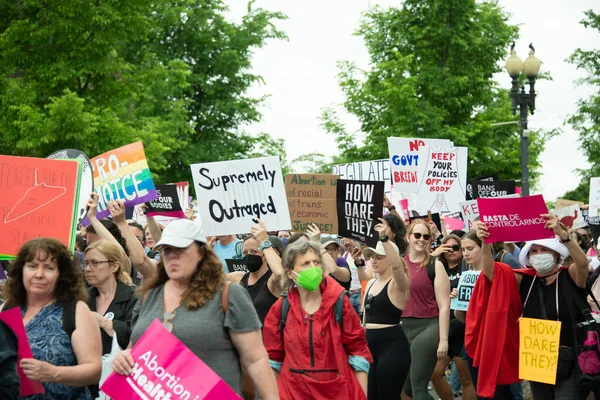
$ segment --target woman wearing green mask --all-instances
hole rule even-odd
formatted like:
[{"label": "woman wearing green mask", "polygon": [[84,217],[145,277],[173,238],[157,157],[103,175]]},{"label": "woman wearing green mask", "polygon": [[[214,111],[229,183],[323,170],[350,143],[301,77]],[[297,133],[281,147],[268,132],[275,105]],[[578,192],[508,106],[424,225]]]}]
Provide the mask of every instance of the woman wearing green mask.
[{"label": "woman wearing green mask", "polygon": [[299,241],[287,247],[283,257],[284,277],[283,287],[288,289],[288,294],[277,301],[267,316],[263,330],[265,346],[269,354],[270,363],[276,374],[281,399],[366,399],[368,366],[373,361],[367,345],[364,329],[360,325],[360,321],[342,287],[329,276],[324,277],[323,262],[324,249],[313,241]]}]

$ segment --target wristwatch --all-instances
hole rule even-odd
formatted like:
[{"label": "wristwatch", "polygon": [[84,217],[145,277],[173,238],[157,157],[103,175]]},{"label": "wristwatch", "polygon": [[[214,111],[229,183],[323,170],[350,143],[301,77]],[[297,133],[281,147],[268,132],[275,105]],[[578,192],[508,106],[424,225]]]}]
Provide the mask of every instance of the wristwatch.
[{"label": "wristwatch", "polygon": [[568,234],[567,238],[563,240],[561,237],[560,242],[562,243],[566,243],[571,241],[572,239],[572,235],[570,234]]},{"label": "wristwatch", "polygon": [[396,209],[397,208],[393,205],[388,208],[388,209],[390,212]]},{"label": "wristwatch", "polygon": [[379,239],[380,242],[384,243],[388,241],[389,239],[389,237],[387,236],[380,236]]},{"label": "wristwatch", "polygon": [[264,240],[266,241],[263,241],[261,245],[260,245],[258,250],[261,251],[265,250],[264,249],[272,247],[272,243],[268,240]]}]

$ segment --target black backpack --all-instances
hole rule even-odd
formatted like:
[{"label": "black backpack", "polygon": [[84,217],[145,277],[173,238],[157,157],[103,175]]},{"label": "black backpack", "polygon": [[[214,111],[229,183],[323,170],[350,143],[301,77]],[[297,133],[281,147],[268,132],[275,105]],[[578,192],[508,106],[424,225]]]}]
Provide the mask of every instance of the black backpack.
[{"label": "black backpack", "polygon": [[[343,329],[343,302],[344,298],[348,293],[345,289],[336,301],[334,305],[334,311],[336,322],[340,325],[340,329]],[[280,321],[279,330],[283,338],[284,330],[290,305],[288,300],[287,293],[283,293],[282,296],[281,317]]]},{"label": "black backpack", "polygon": [[435,279],[436,273],[435,269],[436,257],[430,256],[430,258],[427,267],[427,274],[429,278],[433,285],[435,283]]},{"label": "black backpack", "polygon": [[[76,328],[76,313],[77,299],[64,305],[63,310],[62,328],[66,333],[70,340],[72,335],[72,334]],[[15,307],[11,306],[7,306],[1,311],[6,311]]]}]

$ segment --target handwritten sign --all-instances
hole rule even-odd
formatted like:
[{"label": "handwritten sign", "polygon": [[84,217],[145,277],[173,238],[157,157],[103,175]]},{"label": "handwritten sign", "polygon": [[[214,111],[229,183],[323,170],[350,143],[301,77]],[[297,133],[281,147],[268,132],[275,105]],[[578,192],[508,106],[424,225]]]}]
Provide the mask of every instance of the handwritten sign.
[{"label": "handwritten sign", "polygon": [[385,182],[385,193],[387,194],[391,193],[392,188],[391,181],[390,159],[381,159],[370,161],[358,162],[346,164],[332,165],[332,174],[338,175],[340,179],[351,180],[376,181],[381,181]]},{"label": "handwritten sign", "polygon": [[168,399],[191,400],[201,399],[208,400],[231,400],[240,398],[223,380],[172,334],[165,329],[157,318],[143,334],[131,351],[131,355],[134,361],[132,372],[129,376],[123,376],[112,372],[101,387],[101,391],[115,399]]},{"label": "handwritten sign", "polygon": [[451,212],[460,210],[460,202],[465,201],[465,192],[467,173],[467,147],[426,147],[419,150],[419,158],[425,162],[420,164],[420,178],[415,209],[421,214],[425,214],[429,211],[434,212]]},{"label": "handwritten sign", "polygon": [[548,213],[547,208],[542,195],[527,196],[529,197],[477,199],[478,207],[481,221],[487,225],[490,236],[485,239],[485,243],[491,243],[503,241],[510,242],[516,242],[550,238],[554,238],[554,232],[550,229],[545,228],[546,219],[539,215]]},{"label": "handwritten sign", "polygon": [[[94,167],[94,190],[99,196],[97,218],[102,219],[111,214],[106,205],[109,201],[122,200],[126,206],[131,206],[155,199],[157,195],[145,155],[142,142],[139,141],[113,150],[93,158],[91,162]],[[82,222],[85,227],[89,222],[86,217]]]},{"label": "handwritten sign", "polygon": [[257,224],[253,220],[258,218],[262,220],[269,230],[291,230],[290,215],[278,156],[261,158],[238,160],[191,165],[192,174],[198,202],[199,215],[207,233],[211,235],[228,235],[242,233],[250,233],[250,226]]},{"label": "handwritten sign", "polygon": [[293,231],[306,231],[309,224],[316,224],[322,232],[328,234],[337,233],[338,227],[336,201],[336,187],[339,176],[327,174],[287,174],[285,178],[285,184]]},{"label": "handwritten sign", "polygon": [[373,228],[383,214],[383,200],[384,182],[356,181],[338,180],[337,187],[337,204],[338,226],[338,234],[343,237],[355,239],[367,244],[371,247],[375,247],[378,240],[378,236]]},{"label": "handwritten sign", "polygon": [[227,268],[229,273],[238,272],[246,272],[248,271],[246,266],[243,260],[237,259],[225,259]]},{"label": "handwritten sign", "polygon": [[561,321],[555,321],[525,318],[521,318],[519,322],[520,334],[519,361],[519,378],[521,379],[553,385],[556,383],[556,378],[561,325]]},{"label": "handwritten sign", "polygon": [[481,271],[464,271],[461,275],[457,289],[458,291],[458,296],[451,299],[451,303],[450,308],[453,310],[467,311],[470,300],[471,295]]},{"label": "handwritten sign", "polygon": [[567,207],[556,209],[554,213],[561,222],[569,228],[576,229],[583,228],[587,226],[580,208],[579,204],[574,204]]},{"label": "handwritten sign", "polygon": [[477,221],[479,217],[479,211],[476,200],[469,200],[464,202],[460,202],[460,211],[462,215],[465,222],[465,226],[467,231],[471,230],[475,221]]},{"label": "handwritten sign", "polygon": [[505,197],[509,195],[515,194],[515,182],[512,180],[506,181],[502,181],[496,180],[494,181],[472,181],[472,185],[475,199],[480,198],[490,198]]},{"label": "handwritten sign", "polygon": [[19,308],[14,308],[0,313],[0,321],[4,322],[14,333],[18,340],[18,347],[17,351],[18,355],[17,371],[20,377],[20,393],[21,397],[36,394],[42,394],[46,392],[39,381],[29,380],[19,365],[21,360],[25,358],[33,358],[33,354],[29,344],[24,325],[23,324],[21,313]]},{"label": "handwritten sign", "polygon": [[427,160],[420,157],[419,150],[428,146],[445,147],[453,147],[453,143],[449,140],[443,139],[417,139],[393,137],[388,137],[388,146],[390,157],[394,190],[399,192],[408,193],[416,193],[420,185],[421,176],[419,173],[420,162],[424,164]]},{"label": "handwritten sign", "polygon": [[55,160],[39,158],[0,156],[0,259],[14,259],[21,245],[30,240],[42,237],[55,238],[70,248],[74,248],[74,237],[79,190],[80,164],[73,160]]},{"label": "handwritten sign", "polygon": [[[176,218],[185,218],[184,210],[185,205],[181,201],[187,201],[187,196],[185,195],[179,196],[180,191],[177,185],[173,184],[169,184],[165,185],[157,185],[155,186],[158,197],[154,200],[148,202],[147,205],[146,216],[154,216],[159,215]],[[188,187],[187,182],[186,181],[184,187]]]},{"label": "handwritten sign", "polygon": [[600,177],[595,177],[590,179],[589,200],[588,205],[589,203],[589,217],[595,217],[600,216],[600,212],[598,211],[600,208]]}]

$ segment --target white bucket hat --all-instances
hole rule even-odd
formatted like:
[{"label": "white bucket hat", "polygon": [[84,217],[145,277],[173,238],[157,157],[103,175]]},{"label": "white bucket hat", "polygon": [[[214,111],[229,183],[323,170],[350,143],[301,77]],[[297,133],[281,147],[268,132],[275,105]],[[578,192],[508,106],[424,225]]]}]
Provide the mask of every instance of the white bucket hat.
[{"label": "white bucket hat", "polygon": [[[373,248],[369,247],[363,250],[363,254],[366,258],[370,258],[374,256],[375,255],[379,255],[386,256],[386,253],[382,242],[380,240],[377,244],[376,248]],[[399,254],[399,250],[395,243],[391,242],[390,242],[397,254]]]},{"label": "white bucket hat", "polygon": [[547,248],[552,250],[556,252],[560,255],[559,263],[562,264],[567,257],[569,256],[569,252],[566,246],[563,244],[556,238],[543,239],[531,241],[526,242],[525,246],[524,246],[519,255],[519,263],[522,265],[529,265],[529,258],[528,256],[531,249],[532,245],[539,245]]}]

